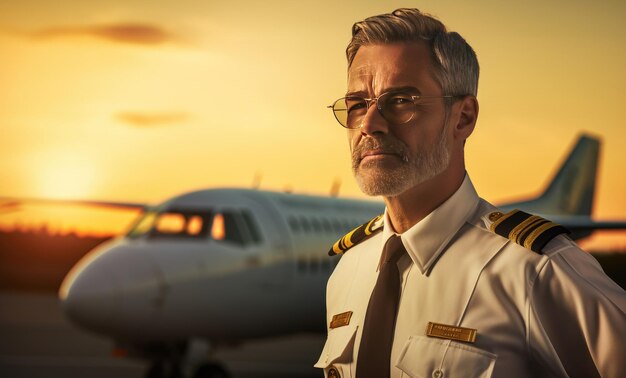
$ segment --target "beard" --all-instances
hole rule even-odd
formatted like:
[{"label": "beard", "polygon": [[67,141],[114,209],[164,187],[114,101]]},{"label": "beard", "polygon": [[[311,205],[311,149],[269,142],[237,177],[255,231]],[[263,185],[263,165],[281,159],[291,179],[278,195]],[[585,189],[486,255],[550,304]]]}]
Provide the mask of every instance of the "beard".
[{"label": "beard", "polygon": [[[450,152],[447,146],[447,128],[444,126],[434,144],[430,146],[425,145],[413,154],[408,149],[401,141],[389,134],[385,134],[381,137],[366,137],[352,150],[352,169],[358,185],[363,193],[373,196],[396,197],[407,190],[428,180],[443,172],[449,166],[450,158]],[[372,150],[379,150],[396,156],[397,160],[389,167],[377,161],[362,163],[363,153]]]}]

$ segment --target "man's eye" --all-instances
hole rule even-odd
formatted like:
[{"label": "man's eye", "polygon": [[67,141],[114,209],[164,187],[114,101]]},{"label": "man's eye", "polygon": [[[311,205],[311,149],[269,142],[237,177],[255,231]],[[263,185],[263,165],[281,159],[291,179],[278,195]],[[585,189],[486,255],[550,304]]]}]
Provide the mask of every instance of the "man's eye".
[{"label": "man's eye", "polygon": [[413,101],[410,97],[402,96],[393,96],[395,97],[391,97],[387,103],[391,105],[403,105],[414,102]]},{"label": "man's eye", "polygon": [[348,113],[362,109],[366,107],[365,102],[348,102],[347,105]]}]

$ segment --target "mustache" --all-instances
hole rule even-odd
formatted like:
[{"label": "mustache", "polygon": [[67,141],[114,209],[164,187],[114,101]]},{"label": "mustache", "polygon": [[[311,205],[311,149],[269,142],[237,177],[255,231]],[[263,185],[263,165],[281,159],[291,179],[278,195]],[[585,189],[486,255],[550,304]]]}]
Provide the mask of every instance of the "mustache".
[{"label": "mustache", "polygon": [[366,153],[370,151],[377,151],[389,154],[394,154],[400,156],[403,161],[408,162],[409,160],[409,155],[405,146],[402,142],[395,138],[387,136],[383,137],[379,137],[375,138],[371,137],[366,137],[362,139],[357,146],[355,146],[352,152],[352,159],[354,164],[358,164]]}]

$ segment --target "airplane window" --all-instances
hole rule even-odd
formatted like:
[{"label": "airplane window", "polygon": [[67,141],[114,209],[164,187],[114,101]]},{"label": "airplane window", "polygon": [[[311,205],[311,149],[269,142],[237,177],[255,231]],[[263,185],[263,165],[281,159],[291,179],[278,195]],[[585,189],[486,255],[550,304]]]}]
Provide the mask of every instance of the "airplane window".
[{"label": "airplane window", "polygon": [[252,239],[255,243],[260,243],[262,239],[261,236],[260,232],[251,213],[248,211],[242,211],[242,215],[245,223],[246,223],[248,230]]},{"label": "airplane window", "polygon": [[319,219],[313,218],[311,220],[312,227],[315,232],[321,232],[321,225],[318,220]]},{"label": "airplane window", "polygon": [[158,233],[169,234],[177,234],[183,232],[185,228],[185,217],[181,214],[170,213],[166,213],[160,215],[157,220],[155,229]]},{"label": "airplane window", "polygon": [[126,236],[132,238],[140,236],[145,234],[150,231],[156,218],[156,211],[149,211],[142,215],[141,217],[129,231]]},{"label": "airplane window", "polygon": [[330,222],[327,218],[324,218],[322,219],[323,225],[325,232],[330,233],[333,231],[332,228],[332,226]]},{"label": "airplane window", "polygon": [[236,215],[232,213],[224,213],[224,223],[226,231],[225,240],[234,242],[240,244],[245,244],[248,239],[243,237],[242,230],[242,225],[237,223]]},{"label": "airplane window", "polygon": [[300,222],[302,226],[303,231],[306,233],[308,233],[309,232],[311,228],[308,221],[305,217],[301,217]]},{"label": "airplane window", "polygon": [[202,231],[203,221],[202,217],[198,216],[192,216],[187,220],[187,224],[186,226],[187,230],[187,234],[195,236],[201,233]]},{"label": "airplane window", "polygon": [[216,214],[213,219],[213,221],[211,229],[211,237],[216,240],[223,240],[225,237],[225,233],[224,216],[221,214]]},{"label": "airplane window", "polygon": [[292,231],[297,232],[301,231],[300,230],[300,226],[296,218],[294,217],[290,217],[289,220],[289,225]]},{"label": "airplane window", "polygon": [[[150,238],[161,237],[177,237],[200,238],[206,237],[208,221],[210,218],[210,213],[190,213],[185,210],[181,211],[169,211],[153,215],[155,216],[148,234]],[[134,230],[130,232],[133,236],[138,232]],[[135,229],[139,229],[139,224]]]},{"label": "airplane window", "polygon": [[213,223],[211,229],[211,235],[214,240],[231,242],[242,245],[247,245],[252,237],[249,234],[246,223],[243,218],[239,213],[229,212],[225,212],[216,214],[213,219]]},{"label": "airplane window", "polygon": [[336,232],[340,233],[342,231],[342,227],[340,222],[336,219],[333,220],[333,225]]}]

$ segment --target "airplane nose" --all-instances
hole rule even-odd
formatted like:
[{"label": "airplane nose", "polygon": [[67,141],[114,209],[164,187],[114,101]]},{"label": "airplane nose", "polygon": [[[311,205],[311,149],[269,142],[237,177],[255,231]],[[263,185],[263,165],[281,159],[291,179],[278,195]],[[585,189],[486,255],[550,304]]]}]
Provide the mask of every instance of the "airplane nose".
[{"label": "airplane nose", "polygon": [[78,266],[74,277],[67,277],[64,283],[67,287],[65,295],[61,299],[63,309],[68,317],[76,323],[91,328],[99,329],[105,327],[115,319],[115,311],[121,295],[117,282],[113,280],[111,261],[101,256],[98,260],[86,265],[81,270]]},{"label": "airplane nose", "polygon": [[[59,294],[63,309],[70,320],[86,328],[103,333],[124,333],[137,326],[134,317],[140,319],[156,309],[148,305],[164,295],[162,277],[148,252],[140,248],[132,248],[126,245],[108,247],[105,246],[88,254],[69,273],[62,284]],[[149,304],[138,301],[136,297],[144,298]]]}]

